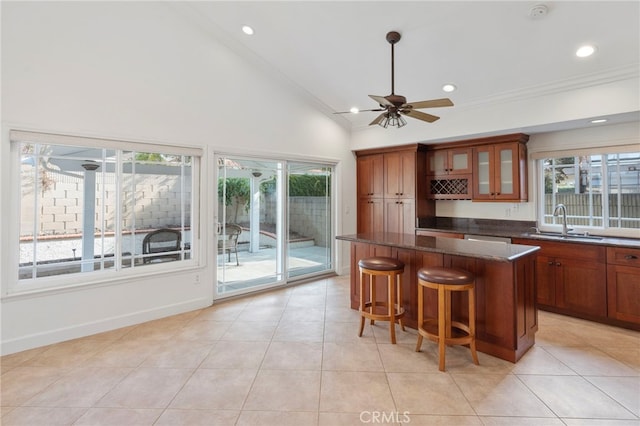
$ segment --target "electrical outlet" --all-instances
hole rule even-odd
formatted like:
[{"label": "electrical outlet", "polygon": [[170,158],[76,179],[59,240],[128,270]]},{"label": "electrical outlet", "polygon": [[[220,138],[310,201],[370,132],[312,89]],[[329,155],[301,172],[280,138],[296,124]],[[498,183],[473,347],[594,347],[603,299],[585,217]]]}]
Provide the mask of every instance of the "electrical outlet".
[{"label": "electrical outlet", "polygon": [[199,285],[201,281],[200,282],[200,278],[199,274],[196,274],[194,277],[194,284]]}]

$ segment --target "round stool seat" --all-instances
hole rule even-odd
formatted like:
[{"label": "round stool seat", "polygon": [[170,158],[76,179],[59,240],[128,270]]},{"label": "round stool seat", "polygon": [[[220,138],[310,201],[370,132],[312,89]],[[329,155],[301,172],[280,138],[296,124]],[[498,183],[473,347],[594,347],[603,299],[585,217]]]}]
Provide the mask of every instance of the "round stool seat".
[{"label": "round stool seat", "polygon": [[359,267],[366,269],[377,271],[392,271],[402,269],[405,267],[405,264],[401,261],[397,259],[386,257],[370,257],[361,259],[358,263]]},{"label": "round stool seat", "polygon": [[418,273],[418,279],[432,283],[451,285],[467,284],[474,281],[475,278],[473,274],[467,271],[459,269],[438,267],[427,267],[419,269]]}]

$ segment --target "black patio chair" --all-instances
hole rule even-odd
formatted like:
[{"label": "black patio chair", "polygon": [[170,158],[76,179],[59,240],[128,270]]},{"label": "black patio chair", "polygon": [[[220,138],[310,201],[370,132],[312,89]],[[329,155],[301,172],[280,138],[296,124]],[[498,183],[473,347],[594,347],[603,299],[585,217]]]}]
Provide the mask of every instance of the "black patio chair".
[{"label": "black patio chair", "polygon": [[[169,261],[180,260],[181,256],[181,232],[173,229],[164,228],[148,233],[143,240],[143,255],[157,254],[159,255],[147,256],[143,257],[143,263],[151,263]],[[167,252],[171,252],[166,254],[158,254],[159,253],[165,253]]]}]

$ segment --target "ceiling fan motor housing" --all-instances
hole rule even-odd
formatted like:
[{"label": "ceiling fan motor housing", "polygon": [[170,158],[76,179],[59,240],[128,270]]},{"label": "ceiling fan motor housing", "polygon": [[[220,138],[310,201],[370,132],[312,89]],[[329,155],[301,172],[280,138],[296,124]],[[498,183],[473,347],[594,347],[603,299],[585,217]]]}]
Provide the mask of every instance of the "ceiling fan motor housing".
[{"label": "ceiling fan motor housing", "polygon": [[398,108],[403,105],[407,103],[406,98],[406,97],[399,95],[392,94],[385,97],[388,101]]},{"label": "ceiling fan motor housing", "polygon": [[386,36],[386,40],[391,44],[394,44],[398,42],[401,38],[401,34],[395,31],[390,31],[392,32],[388,32]]}]

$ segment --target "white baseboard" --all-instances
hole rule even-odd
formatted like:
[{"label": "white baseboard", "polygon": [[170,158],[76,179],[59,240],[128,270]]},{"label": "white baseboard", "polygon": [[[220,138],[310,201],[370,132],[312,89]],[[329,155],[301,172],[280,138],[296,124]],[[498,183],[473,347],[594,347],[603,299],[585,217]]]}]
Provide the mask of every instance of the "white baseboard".
[{"label": "white baseboard", "polygon": [[69,340],[80,338],[154,320],[211,306],[211,301],[206,298],[198,298],[174,304],[136,312],[116,317],[112,317],[72,326],[24,336],[10,340],[2,341],[0,345],[0,355],[6,355]]}]

